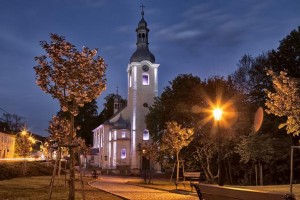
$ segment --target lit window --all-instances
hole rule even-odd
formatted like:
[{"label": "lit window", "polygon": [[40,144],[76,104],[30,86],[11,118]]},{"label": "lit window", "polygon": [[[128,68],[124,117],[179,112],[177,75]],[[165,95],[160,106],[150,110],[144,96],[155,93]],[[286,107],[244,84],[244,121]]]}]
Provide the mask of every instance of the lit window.
[{"label": "lit window", "polygon": [[129,76],[129,87],[132,87],[132,76],[131,71],[130,69]]},{"label": "lit window", "polygon": [[142,84],[145,85],[149,85],[149,75],[147,74],[143,74],[142,77]]},{"label": "lit window", "polygon": [[125,159],[126,157],[126,149],[121,149],[121,159]]},{"label": "lit window", "polygon": [[122,138],[124,138],[126,137],[126,132],[124,131],[122,131],[122,136],[121,134]]},{"label": "lit window", "polygon": [[149,132],[146,128],[143,133],[143,140],[149,140]]},{"label": "lit window", "polygon": [[115,129],[113,139],[114,140],[118,139],[117,138],[117,131]]},{"label": "lit window", "polygon": [[112,135],[110,131],[109,133],[109,141],[113,140],[112,139]]}]

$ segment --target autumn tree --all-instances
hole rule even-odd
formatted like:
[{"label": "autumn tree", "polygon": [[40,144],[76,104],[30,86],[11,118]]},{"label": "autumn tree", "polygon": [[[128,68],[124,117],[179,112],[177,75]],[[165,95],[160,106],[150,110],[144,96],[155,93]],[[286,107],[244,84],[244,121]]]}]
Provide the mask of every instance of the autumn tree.
[{"label": "autumn tree", "polygon": [[27,168],[26,157],[30,156],[32,152],[32,148],[34,144],[34,140],[32,136],[28,131],[24,130],[20,131],[22,132],[17,133],[16,137],[15,150],[16,155],[24,158],[23,167],[23,174],[26,174],[27,170]]},{"label": "autumn tree", "polygon": [[16,140],[16,153],[18,156],[26,158],[27,157],[31,155],[32,151],[33,141],[33,137],[32,139],[31,135],[27,132],[24,133],[23,131],[19,134],[17,135]]},{"label": "autumn tree", "polygon": [[75,172],[74,167],[75,163],[74,158],[74,151],[73,149],[76,132],[74,128],[74,117],[79,113],[79,107],[83,107],[85,103],[90,102],[98,97],[106,87],[105,82],[106,84],[105,74],[106,66],[103,59],[100,56],[96,57],[97,49],[90,49],[84,46],[81,52],[78,51],[73,44],[65,40],[65,38],[56,34],[50,34],[50,43],[43,41],[40,42],[41,47],[46,51],[45,55],[35,57],[35,61],[39,64],[34,67],[36,74],[36,83],[44,92],[49,94],[54,98],[58,100],[62,111],[69,113],[70,119],[70,131],[68,137],[68,143],[65,145],[69,146],[70,162],[69,198],[71,200],[75,200]]},{"label": "autumn tree", "polygon": [[180,161],[179,158],[179,154],[182,148],[185,147],[192,141],[194,132],[193,128],[185,128],[181,125],[174,121],[171,121],[166,123],[166,128],[162,136],[161,143],[161,150],[169,152],[174,155],[175,153],[176,157],[177,166],[176,181],[180,180],[179,179],[179,165]]},{"label": "autumn tree", "polygon": [[280,128],[286,127],[287,133],[295,136],[299,136],[300,132],[300,92],[299,88],[300,84],[299,79],[288,77],[286,72],[282,71],[277,75],[271,70],[269,70],[268,73],[272,78],[275,91],[266,91],[269,98],[266,102],[267,109],[266,112],[270,114],[273,114],[280,117],[286,117],[286,122],[279,125],[279,129]]},{"label": "autumn tree", "polygon": [[148,183],[151,183],[151,181],[153,177],[153,171],[151,169],[155,167],[153,166],[152,168],[151,164],[152,162],[154,166],[155,164],[158,160],[158,158],[161,152],[159,146],[160,145],[156,142],[151,142],[153,143],[148,144],[150,143],[143,144],[141,147],[143,156],[147,159],[149,160],[150,168],[150,173],[148,177]]}]

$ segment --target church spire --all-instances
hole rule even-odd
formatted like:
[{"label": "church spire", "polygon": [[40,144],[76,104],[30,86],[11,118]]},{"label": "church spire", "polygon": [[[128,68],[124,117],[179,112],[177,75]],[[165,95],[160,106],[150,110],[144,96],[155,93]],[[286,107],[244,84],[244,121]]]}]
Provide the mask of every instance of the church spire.
[{"label": "church spire", "polygon": [[148,39],[148,34],[150,30],[147,27],[147,23],[144,18],[144,7],[143,3],[141,7],[142,9],[141,13],[142,17],[138,24],[138,26],[136,30],[137,34],[137,43],[136,41],[137,48],[135,52],[133,54],[130,60],[130,62],[140,62],[144,60],[147,60],[153,63],[155,62],[155,58],[153,54],[149,51],[148,44],[149,44]]}]

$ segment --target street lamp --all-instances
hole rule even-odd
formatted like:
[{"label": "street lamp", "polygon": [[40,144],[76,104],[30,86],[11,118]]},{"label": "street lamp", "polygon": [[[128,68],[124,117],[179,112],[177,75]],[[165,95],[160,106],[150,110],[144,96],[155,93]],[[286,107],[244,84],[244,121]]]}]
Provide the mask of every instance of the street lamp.
[{"label": "street lamp", "polygon": [[147,179],[146,168],[146,159],[148,158],[145,157],[146,151],[146,149],[142,149],[142,155],[143,153],[142,161],[142,165],[144,166],[142,166],[144,169],[144,181],[146,184]]},{"label": "street lamp", "polygon": [[21,130],[23,131],[17,133],[16,136],[16,137],[19,136],[23,137],[27,135],[28,133],[26,129]]},{"label": "street lamp", "polygon": [[222,164],[222,160],[221,143],[221,135],[219,125],[219,121],[221,120],[223,111],[219,108],[215,108],[213,111],[213,113],[215,120],[217,123],[217,129],[218,145],[218,173],[219,171],[218,184],[219,186],[223,186],[224,185],[223,181]]}]

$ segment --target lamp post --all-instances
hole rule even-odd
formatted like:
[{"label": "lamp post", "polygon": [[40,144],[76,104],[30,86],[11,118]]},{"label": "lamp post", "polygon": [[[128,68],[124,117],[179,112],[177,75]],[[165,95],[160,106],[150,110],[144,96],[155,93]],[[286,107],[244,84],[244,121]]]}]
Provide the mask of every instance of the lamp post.
[{"label": "lamp post", "polygon": [[142,151],[143,156],[142,159],[142,166],[144,169],[144,181],[146,184],[147,179],[146,168],[146,159],[148,158],[145,157],[146,151],[144,148]]},{"label": "lamp post", "polygon": [[217,131],[218,153],[218,174],[219,172],[218,180],[218,184],[219,186],[223,186],[224,185],[223,181],[222,164],[222,160],[221,143],[221,137],[219,123],[222,117],[222,113],[223,111],[219,108],[217,108],[213,110],[213,114],[216,122],[217,122]]}]

